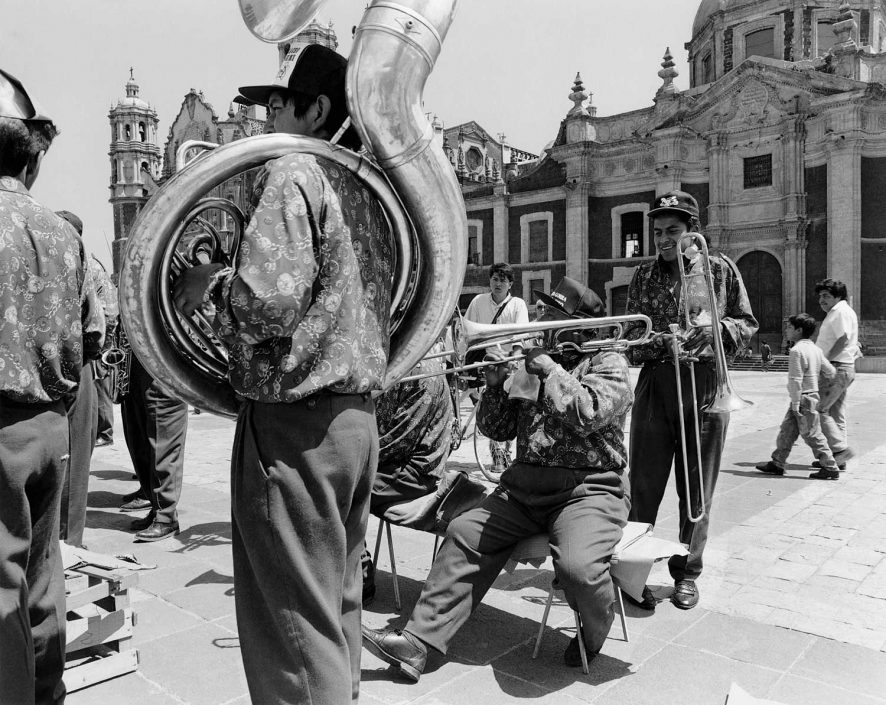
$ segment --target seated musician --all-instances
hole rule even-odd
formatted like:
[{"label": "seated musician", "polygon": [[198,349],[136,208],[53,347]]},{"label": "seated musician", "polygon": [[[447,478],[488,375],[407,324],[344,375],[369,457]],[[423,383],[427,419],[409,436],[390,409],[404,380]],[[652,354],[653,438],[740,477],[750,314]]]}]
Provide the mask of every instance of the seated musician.
[{"label": "seated musician", "polygon": [[[503,474],[498,489],[480,505],[452,521],[410,619],[402,631],[363,629],[364,644],[410,679],[417,682],[425,666],[429,647],[445,654],[453,637],[482,599],[520,540],[544,532],[549,533],[556,575],[570,605],[583,617],[585,645],[590,658],[600,650],[613,620],[614,591],[608,564],[627,521],[629,500],[623,427],[632,399],[627,361],[620,352],[566,349],[555,362],[548,351],[555,342],[585,343],[593,336],[574,330],[549,335],[549,347],[528,350],[525,367],[541,383],[533,400],[520,400],[504,390],[505,364],[487,368],[487,388],[480,400],[476,422],[485,435],[498,440],[517,439],[517,458]],[[599,317],[605,306],[593,291],[573,279],[563,278],[550,297],[541,295],[547,305],[544,320]],[[568,666],[582,665],[576,637],[563,654]]]}]

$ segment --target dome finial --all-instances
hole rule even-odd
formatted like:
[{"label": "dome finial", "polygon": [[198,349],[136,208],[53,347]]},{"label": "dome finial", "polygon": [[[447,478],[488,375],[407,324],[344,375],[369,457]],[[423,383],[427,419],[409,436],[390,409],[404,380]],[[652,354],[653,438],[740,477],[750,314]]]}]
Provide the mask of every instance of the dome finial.
[{"label": "dome finial", "polygon": [[580,73],[577,73],[575,78],[569,98],[574,104],[567,114],[568,116],[589,115],[584,106],[584,102],[589,98],[589,94],[584,89],[583,82]]},{"label": "dome finial", "polygon": [[677,90],[673,83],[674,78],[679,74],[675,66],[669,47],[667,47],[661,63],[661,70],[659,70],[657,75],[662,79],[663,83],[656,93],[657,98],[663,95],[671,95],[676,94]]}]

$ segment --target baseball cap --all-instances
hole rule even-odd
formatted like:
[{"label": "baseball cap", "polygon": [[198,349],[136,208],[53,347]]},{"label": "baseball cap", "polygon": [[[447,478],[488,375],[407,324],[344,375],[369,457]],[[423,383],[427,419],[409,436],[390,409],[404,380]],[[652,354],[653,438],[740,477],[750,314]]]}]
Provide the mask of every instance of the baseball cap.
[{"label": "baseball cap", "polygon": [[548,306],[552,307],[572,317],[599,317],[605,315],[605,306],[599,297],[592,289],[569,277],[563,277],[549,296],[540,290],[534,290],[535,295]]},{"label": "baseball cap", "polygon": [[674,190],[656,197],[647,213],[647,217],[651,218],[662,213],[671,212],[675,212],[685,214],[691,217],[699,218],[699,207],[695,198],[688,193],[678,190]]},{"label": "baseball cap", "polygon": [[53,122],[31,98],[21,82],[17,78],[0,68],[0,117],[16,119],[27,121],[38,121]]},{"label": "baseball cap", "polygon": [[347,59],[334,51],[317,43],[292,49],[281,66],[272,83],[258,86],[243,86],[238,89],[241,96],[252,103],[267,106],[272,93],[276,91],[297,92],[313,96],[326,95],[335,103],[345,103],[345,76],[347,68]]}]

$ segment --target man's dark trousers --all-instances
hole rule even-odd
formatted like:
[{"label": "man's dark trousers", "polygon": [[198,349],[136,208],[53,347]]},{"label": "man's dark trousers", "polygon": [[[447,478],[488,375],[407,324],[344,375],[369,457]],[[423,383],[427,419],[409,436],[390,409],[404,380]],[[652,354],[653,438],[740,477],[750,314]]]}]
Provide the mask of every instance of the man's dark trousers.
[{"label": "man's dark trousers", "polygon": [[68,421],[63,403],[23,404],[12,402],[0,396],[0,703],[7,705],[56,703],[64,700],[64,685],[61,679],[65,660],[65,597],[63,572],[58,540],[59,528],[59,508],[68,452]]},{"label": "man's dark trousers", "polygon": [[464,513],[452,521],[405,630],[444,654],[449,643],[483,598],[508,560],[515,545],[524,538],[546,532],[550,536],[551,551],[558,583],[565,592],[568,604],[581,615],[586,646],[590,653],[599,652],[609,631],[613,618],[614,589],[609,571],[609,562],[627,521],[628,503],[626,477],[614,471],[590,470],[538,466],[515,462],[502,476],[498,489],[479,506]]},{"label": "man's dark trousers", "polygon": [[357,699],[360,679],[362,578],[360,560],[367,523],[371,489],[378,456],[378,439],[373,402],[368,395],[339,395],[322,392],[295,403],[261,403],[247,400],[240,408],[232,458],[232,534],[237,622],[245,671],[252,701],[266,705],[297,703],[340,705]]},{"label": "man's dark trousers", "polygon": [[143,493],[151,502],[155,521],[161,523],[172,523],[177,521],[177,504],[181,493],[185,442],[188,418],[188,404],[168,396],[144,369],[133,355],[130,371],[129,392],[122,402],[121,407],[124,434],[132,462]]},{"label": "man's dark trousers", "polygon": [[70,545],[77,546],[82,545],[86,519],[89,475],[91,460],[96,438],[98,417],[97,400],[91,364],[85,364],[82,369],[76,397],[68,410],[70,438],[70,458],[63,489],[60,514],[60,538]]},{"label": "man's dark trousers", "polygon": [[[673,556],[668,563],[674,581],[685,579],[694,580],[701,576],[703,565],[702,556],[707,539],[713,498],[729,421],[729,414],[710,414],[698,410],[701,434],[702,475],[706,513],[698,523],[689,522],[687,515],[676,379],[673,362],[647,363],[642,369],[636,386],[631,425],[630,448],[632,502],[630,520],[654,525],[670,474],[673,461],[679,502],[679,541],[688,546],[689,556]],[[690,483],[694,515],[698,513],[699,497],[696,441],[692,408],[692,390],[688,366],[681,365],[683,412],[687,430],[687,448]],[[700,408],[716,395],[716,371],[714,365],[705,362],[695,364],[696,390]]]},{"label": "man's dark trousers", "polygon": [[[113,442],[113,405],[111,397],[111,388],[112,378],[105,366],[101,366],[96,362],[94,372],[94,382],[96,390],[98,403],[98,423],[96,439],[108,442]],[[95,376],[96,371],[101,376]]]}]

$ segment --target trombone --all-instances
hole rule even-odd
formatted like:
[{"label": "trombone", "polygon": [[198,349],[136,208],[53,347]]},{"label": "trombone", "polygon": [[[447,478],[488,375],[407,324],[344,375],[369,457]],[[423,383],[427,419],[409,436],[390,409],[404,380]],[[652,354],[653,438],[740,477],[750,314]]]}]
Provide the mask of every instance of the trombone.
[{"label": "trombone", "polygon": [[[727,413],[751,406],[752,402],[744,399],[735,391],[730,379],[722,337],[719,314],[707,242],[700,233],[689,232],[682,235],[677,244],[677,251],[693,260],[700,257],[702,266],[698,272],[686,272],[682,261],[678,262],[680,275],[680,298],[677,311],[686,322],[686,329],[682,332],[677,324],[670,324],[672,351],[676,381],[678,407],[680,411],[680,429],[687,511],[687,519],[695,524],[704,517],[706,510],[701,450],[701,424],[698,414],[698,405],[694,364],[699,358],[691,355],[684,349],[682,341],[694,329],[710,327],[711,331],[716,377],[716,392],[712,400],[701,407],[704,413]],[[683,408],[681,361],[687,364],[690,380],[698,473],[699,501],[698,514],[693,514],[687,455],[687,431]],[[709,319],[704,319],[696,313],[694,319],[690,304],[692,279],[702,278],[704,286],[703,297],[707,302],[710,314]]]},{"label": "trombone", "polygon": [[[651,319],[643,314],[620,316],[543,321],[521,324],[480,324],[465,320],[459,316],[451,325],[453,348],[427,356],[423,360],[445,357],[453,359],[456,364],[451,368],[440,371],[433,371],[404,377],[401,382],[413,381],[442,374],[458,374],[493,365],[505,364],[522,360],[527,356],[521,353],[494,360],[485,360],[467,365],[465,360],[469,353],[498,345],[515,345],[536,337],[540,334],[552,331],[579,330],[587,332],[598,329],[614,329],[608,338],[590,340],[579,345],[571,342],[557,343],[547,352],[557,354],[572,350],[582,354],[599,352],[603,350],[624,350],[632,346],[649,343],[653,336]],[[629,340],[625,337],[627,326],[633,332],[637,323],[646,327],[638,338]]]}]

